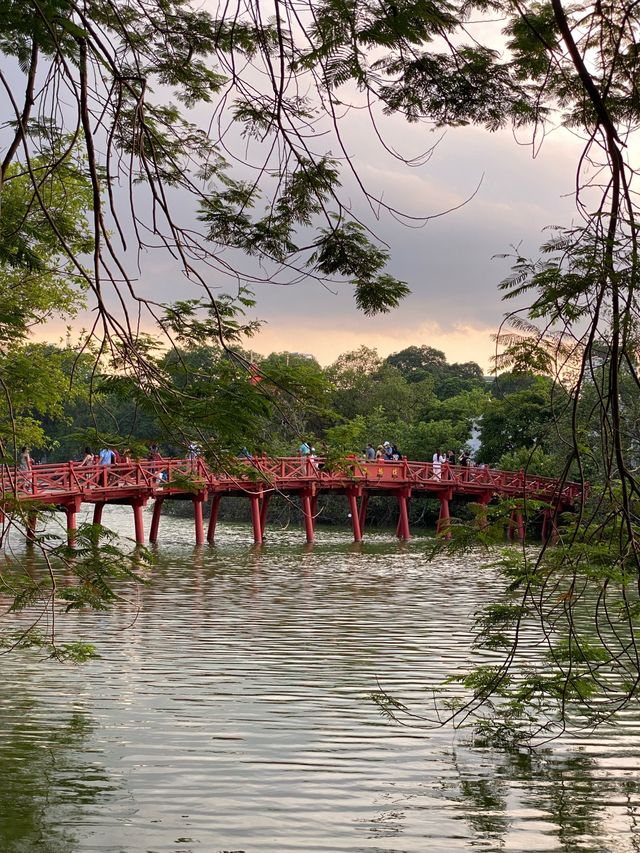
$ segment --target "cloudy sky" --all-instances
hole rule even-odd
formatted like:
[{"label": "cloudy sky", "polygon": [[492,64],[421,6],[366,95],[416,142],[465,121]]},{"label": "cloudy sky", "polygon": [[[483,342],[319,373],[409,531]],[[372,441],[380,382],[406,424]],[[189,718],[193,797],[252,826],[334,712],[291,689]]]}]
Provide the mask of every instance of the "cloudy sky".
[{"label": "cloudy sky", "polygon": [[[414,169],[386,154],[371,133],[363,115],[351,124],[347,139],[354,166],[370,192],[412,216],[430,216],[451,210],[419,227],[408,227],[382,211],[377,218],[368,208],[354,182],[345,181],[344,198],[390,250],[389,272],[407,282],[412,291],[397,310],[370,319],[355,309],[352,289],[346,285],[325,286],[309,279],[286,287],[263,282],[251,284],[258,304],[251,315],[264,321],[263,330],[246,345],[260,354],[286,350],[314,354],[322,364],[329,364],[341,353],[366,344],[384,356],[411,345],[428,345],[443,350],[450,361],[476,360],[487,371],[496,345],[492,339],[506,311],[515,306],[503,303],[497,285],[510,272],[510,259],[495,257],[518,250],[525,255],[536,256],[548,225],[569,225],[576,217],[572,194],[579,143],[563,131],[548,136],[534,158],[527,136],[516,138],[508,129],[493,134],[471,127],[447,131],[427,164]],[[140,271],[131,252],[129,265],[140,295],[163,303],[199,294],[162,254],[151,251],[140,255]],[[407,154],[417,154],[441,136],[425,126],[408,126],[396,120],[387,124],[387,140],[400,145]],[[208,284],[231,293],[237,283],[208,269]],[[53,323],[42,331],[49,340],[63,335],[64,324]],[[89,326],[91,314],[83,314],[78,325]],[[190,201],[181,212],[188,221]]]},{"label": "cloudy sky", "polygon": [[[506,311],[513,306],[502,304],[497,284],[510,272],[510,260],[494,257],[515,250],[535,255],[549,225],[568,225],[575,217],[573,197],[577,144],[566,134],[549,135],[534,159],[531,148],[507,131],[490,134],[474,127],[448,131],[429,163],[415,170],[386,157],[377,144],[366,145],[367,134],[353,142],[355,164],[368,187],[390,203],[414,215],[430,215],[459,206],[480,186],[474,197],[464,206],[417,229],[405,227],[384,213],[377,222],[370,216],[371,227],[388,244],[391,253],[390,272],[409,283],[412,292],[398,309],[375,318],[365,318],[355,309],[349,289],[325,290],[313,282],[280,289],[265,285],[257,288],[259,314],[267,323],[253,346],[260,352],[285,349],[314,353],[323,364],[332,361],[338,354],[363,344],[377,348],[384,355],[413,344],[427,344],[443,350],[450,361],[476,360],[487,369],[495,345],[492,339]],[[400,128],[391,127],[391,136],[409,135],[415,149],[434,138],[425,127]],[[354,193],[354,208],[363,209]]]},{"label": "cloudy sky", "polygon": [[[509,260],[494,257],[518,249],[522,254],[535,255],[548,225],[568,225],[576,218],[572,195],[579,142],[563,131],[551,132],[534,154],[529,133],[516,136],[509,129],[491,134],[475,127],[435,132],[426,125],[409,125],[398,117],[381,119],[380,129],[388,143],[410,158],[431,147],[438,138],[443,137],[428,162],[414,169],[390,156],[377,141],[366,110],[352,110],[340,128],[352,164],[369,191],[390,205],[416,217],[429,217],[453,210],[418,227],[407,227],[383,211],[378,218],[368,208],[355,182],[345,173],[343,199],[389,248],[391,255],[388,271],[407,282],[412,291],[398,310],[370,319],[357,312],[349,286],[324,287],[311,279],[288,287],[262,283],[252,285],[258,302],[254,314],[264,321],[263,331],[247,345],[259,353],[287,350],[313,354],[326,365],[343,352],[365,344],[385,355],[411,345],[426,344],[443,350],[450,361],[475,360],[488,370],[495,345],[492,339],[508,307],[501,302],[498,285],[510,268]],[[150,251],[139,256],[129,251],[129,266],[141,296],[163,302],[194,296],[196,292],[164,256]],[[234,284],[212,269],[207,272],[208,285],[230,291]],[[331,136],[316,142],[316,151],[342,156]],[[204,127],[211,121],[213,108],[198,107],[197,121]],[[64,334],[64,324],[52,324],[43,332],[51,340]],[[180,200],[176,206],[187,222],[195,220],[188,204],[180,211]],[[78,325],[89,326],[91,315],[82,316]]]}]

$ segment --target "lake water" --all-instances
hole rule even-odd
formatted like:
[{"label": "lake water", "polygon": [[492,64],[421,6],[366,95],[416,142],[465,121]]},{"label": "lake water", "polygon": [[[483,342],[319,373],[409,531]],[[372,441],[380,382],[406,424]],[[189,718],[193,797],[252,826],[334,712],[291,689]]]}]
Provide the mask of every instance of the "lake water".
[{"label": "lake water", "polygon": [[[382,687],[426,717],[434,715],[430,686],[470,664],[469,631],[474,612],[497,588],[493,571],[472,558],[428,562],[426,540],[398,544],[391,534],[370,536],[356,547],[347,533],[319,530],[315,546],[304,546],[300,529],[272,530],[263,550],[253,548],[249,527],[219,525],[217,545],[194,548],[191,522],[167,517],[162,522],[153,583],[132,593],[128,604],[113,611],[70,616],[65,631],[96,641],[101,658],[81,666],[60,665],[21,654],[3,656],[0,690],[0,852],[5,853],[236,853],[331,853],[418,853],[446,851],[640,851],[639,717],[629,713],[618,730],[604,730],[584,742],[567,740],[538,755],[474,747],[468,732],[402,726],[382,718],[370,695]],[[131,536],[131,515],[125,508],[107,508],[103,523]]]}]

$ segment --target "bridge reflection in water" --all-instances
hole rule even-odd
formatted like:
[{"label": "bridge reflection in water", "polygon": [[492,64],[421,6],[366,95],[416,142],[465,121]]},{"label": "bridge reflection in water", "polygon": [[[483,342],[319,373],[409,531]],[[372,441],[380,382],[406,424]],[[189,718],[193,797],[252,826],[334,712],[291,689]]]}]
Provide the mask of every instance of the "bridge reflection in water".
[{"label": "bridge reflection in water", "polygon": [[[313,542],[318,496],[322,494],[343,494],[348,498],[354,541],[362,541],[369,497],[381,495],[397,500],[399,507],[398,538],[410,539],[408,503],[413,494],[432,497],[440,501],[439,530],[446,537],[450,526],[449,503],[454,497],[465,496],[484,506],[495,497],[517,499],[508,530],[521,539],[525,538],[522,505],[529,500],[542,501],[549,506],[543,510],[543,537],[553,533],[558,513],[573,508],[587,488],[576,483],[484,467],[463,467],[402,459],[396,462],[372,462],[350,461],[339,468],[326,468],[323,458],[261,456],[238,461],[232,471],[214,471],[203,460],[165,459],[119,463],[106,466],[75,463],[34,465],[30,472],[5,467],[1,478],[5,507],[17,498],[25,500],[28,507],[27,535],[33,539],[38,506],[53,507],[66,513],[69,540],[73,541],[78,512],[83,504],[94,504],[93,523],[100,524],[104,507],[107,503],[132,506],[136,542],[142,544],[145,540],[142,510],[151,498],[154,502],[149,541],[157,542],[162,507],[165,500],[189,500],[193,502],[196,544],[214,540],[220,500],[225,496],[240,496],[250,501],[254,543],[262,544],[271,495],[279,493],[300,498],[304,517],[306,541]],[[211,498],[211,510],[205,538],[203,506]]]}]

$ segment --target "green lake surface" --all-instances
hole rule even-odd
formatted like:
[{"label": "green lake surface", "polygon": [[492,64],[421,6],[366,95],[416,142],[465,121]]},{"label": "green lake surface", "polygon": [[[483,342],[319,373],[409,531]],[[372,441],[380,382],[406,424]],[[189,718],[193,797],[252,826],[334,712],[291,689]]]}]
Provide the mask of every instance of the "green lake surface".
[{"label": "green lake surface", "polygon": [[[370,694],[383,688],[426,719],[436,717],[432,688],[475,661],[469,649],[474,612],[494,595],[499,583],[493,570],[472,557],[428,561],[428,538],[399,544],[391,533],[367,535],[367,541],[354,546],[347,531],[319,529],[317,544],[305,546],[301,529],[270,530],[264,548],[254,548],[249,526],[219,524],[216,546],[194,547],[192,521],[169,517],[162,520],[152,584],[132,591],[126,604],[106,613],[75,614],[60,621],[61,635],[95,641],[101,658],[81,666],[61,665],[23,654],[3,655],[0,689],[0,853],[286,853],[334,853],[436,853],[448,851],[640,851],[640,711],[630,708],[617,728],[603,729],[586,739],[566,738],[539,754],[475,747],[469,732],[430,727],[415,718],[405,727],[382,717]],[[123,507],[107,507],[102,522],[126,536],[132,535],[131,511]]]}]

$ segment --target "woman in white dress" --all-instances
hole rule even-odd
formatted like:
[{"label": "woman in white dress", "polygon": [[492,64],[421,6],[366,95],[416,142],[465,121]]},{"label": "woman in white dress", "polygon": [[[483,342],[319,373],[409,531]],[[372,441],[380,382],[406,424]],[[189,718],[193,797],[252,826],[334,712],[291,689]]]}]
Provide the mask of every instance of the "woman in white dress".
[{"label": "woman in white dress", "polygon": [[437,480],[441,480],[441,466],[446,460],[445,456],[440,452],[442,451],[438,450],[433,454],[433,478]]}]

